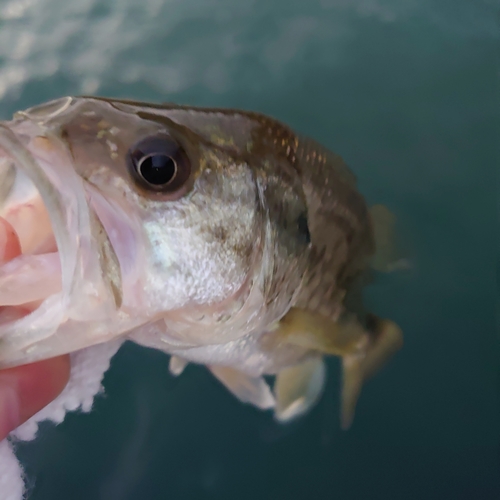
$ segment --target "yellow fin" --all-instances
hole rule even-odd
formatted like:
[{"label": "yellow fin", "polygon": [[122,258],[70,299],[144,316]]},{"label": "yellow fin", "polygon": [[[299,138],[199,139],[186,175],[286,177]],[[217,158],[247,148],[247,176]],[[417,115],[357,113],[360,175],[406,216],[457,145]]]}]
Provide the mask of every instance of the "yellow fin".
[{"label": "yellow fin", "polygon": [[[351,425],[357,401],[364,381],[385,363],[402,345],[402,332],[396,324],[388,320],[382,320],[372,315],[368,317],[370,325],[368,329],[363,328],[361,324],[353,318],[337,322],[328,319],[320,315],[296,308],[292,308],[289,312],[280,322],[276,330],[278,338],[282,341],[324,354],[336,355],[342,357],[342,385],[341,424],[343,429],[347,429]],[[287,396],[283,397],[283,401],[289,402],[293,400],[290,379],[299,377],[291,371],[282,382],[287,388],[280,391]],[[285,403],[280,406],[280,393],[276,390],[279,408],[286,407]]]},{"label": "yellow fin", "polygon": [[340,420],[342,429],[347,430],[351,425],[354,417],[355,409],[361,390],[364,380],[364,376],[362,366],[362,357],[358,354],[344,356],[342,359],[342,380],[341,403],[341,411]]},{"label": "yellow fin", "polygon": [[277,330],[277,334],[288,343],[296,345],[304,348],[318,351],[325,354],[340,356],[351,352],[357,349],[358,344],[363,341],[365,334],[363,327],[354,319],[343,320],[338,322],[335,322],[317,313],[312,313],[306,310],[295,308],[291,308],[289,312],[285,315],[279,323]]},{"label": "yellow fin", "polygon": [[322,357],[316,358],[308,359],[297,365],[290,367],[284,369],[277,374],[274,389],[276,401],[275,414],[276,419],[282,422],[287,422],[299,417],[308,411],[317,401],[321,395],[323,388],[326,375],[326,368]]},{"label": "yellow fin", "polygon": [[384,205],[378,204],[373,206],[369,210],[373,226],[376,249],[376,251],[371,263],[373,269],[380,272],[391,272],[400,269],[404,269],[409,267],[409,263],[407,259],[403,258],[402,253],[396,241],[396,216]]},{"label": "yellow fin", "polygon": [[363,383],[385,364],[391,356],[397,352],[402,346],[403,340],[401,329],[392,321],[379,319],[372,315],[370,318],[373,328],[369,334],[368,343],[362,352],[354,353],[343,357],[342,362],[342,391],[341,414],[341,425],[342,429],[348,429],[352,423],[355,411],[355,407],[360,394]]},{"label": "yellow fin", "polygon": [[378,318],[374,315],[370,315],[370,344],[363,362],[363,370],[365,379],[370,377],[376,373],[394,354],[402,348],[403,344],[403,335],[399,326],[391,320]]}]

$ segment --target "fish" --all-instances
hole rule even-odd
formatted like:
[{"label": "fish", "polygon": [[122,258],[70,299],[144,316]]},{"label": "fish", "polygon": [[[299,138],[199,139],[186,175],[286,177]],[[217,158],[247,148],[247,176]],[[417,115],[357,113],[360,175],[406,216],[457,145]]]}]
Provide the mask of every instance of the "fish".
[{"label": "fish", "polygon": [[402,347],[402,331],[396,323],[365,310],[362,294],[374,264],[382,266],[376,233],[390,239],[373,214],[380,213],[393,222],[384,210],[371,211],[357,187],[356,178],[341,157],[275,119],[256,112],[148,103],[122,99],[83,96],[61,98],[16,113],[11,120],[0,122],[0,216],[10,223],[19,237],[23,255],[0,267],[0,368],[18,366],[122,338],[170,355],[170,372],[179,376],[189,363],[204,365],[240,401],[271,412],[283,424],[306,414],[321,397],[327,377],[326,357],[339,357],[341,363],[340,424],[345,430],[351,425],[362,385]]}]

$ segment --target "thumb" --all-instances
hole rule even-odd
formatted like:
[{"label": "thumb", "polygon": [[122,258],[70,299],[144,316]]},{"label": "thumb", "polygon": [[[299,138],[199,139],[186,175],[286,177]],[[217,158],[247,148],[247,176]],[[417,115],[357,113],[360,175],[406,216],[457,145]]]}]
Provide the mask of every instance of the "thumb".
[{"label": "thumb", "polygon": [[56,358],[14,368],[0,370],[0,442],[9,433],[41,409],[58,396],[65,386],[70,374],[70,367],[69,356],[61,356]]},{"label": "thumb", "polygon": [[[23,366],[8,369],[0,370],[0,441],[5,438],[7,434],[40,410],[56,397],[61,392],[68,380],[70,373],[70,365],[69,356],[62,356],[55,358]],[[12,226],[4,219],[0,217],[0,265],[18,256],[21,250],[18,238]]]}]

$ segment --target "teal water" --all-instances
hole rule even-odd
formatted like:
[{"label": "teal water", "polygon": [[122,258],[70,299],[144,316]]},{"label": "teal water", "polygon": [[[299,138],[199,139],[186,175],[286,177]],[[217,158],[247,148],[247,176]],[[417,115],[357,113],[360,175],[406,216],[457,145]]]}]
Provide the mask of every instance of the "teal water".
[{"label": "teal water", "polygon": [[378,314],[395,319],[405,331],[405,347],[364,390],[351,431],[338,430],[338,364],[332,359],[326,395],[312,413],[296,424],[279,427],[270,416],[238,403],[201,368],[192,366],[178,379],[169,376],[166,356],[128,344],[118,353],[105,380],[107,392],[90,415],[70,415],[61,427],[46,426],[37,443],[20,447],[31,483],[31,500],[211,500],[500,499],[500,356],[494,311],[498,298],[494,269],[498,252],[495,239],[499,227],[496,209],[499,129],[497,69],[500,34],[497,0],[231,0],[75,0],[0,0],[0,118],[6,118],[14,111],[60,95],[86,93],[200,105],[246,108],[271,114],[324,143],[343,156],[359,177],[360,189],[371,203],[385,203],[396,213],[413,268],[380,278],[367,289],[367,302]]}]

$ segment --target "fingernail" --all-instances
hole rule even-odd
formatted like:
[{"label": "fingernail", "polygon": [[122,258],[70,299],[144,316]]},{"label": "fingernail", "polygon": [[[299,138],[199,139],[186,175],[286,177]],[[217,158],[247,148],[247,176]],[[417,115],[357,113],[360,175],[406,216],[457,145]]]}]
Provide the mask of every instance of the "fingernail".
[{"label": "fingernail", "polygon": [[19,399],[15,390],[15,389],[9,386],[0,386],[0,441],[20,424]]}]

